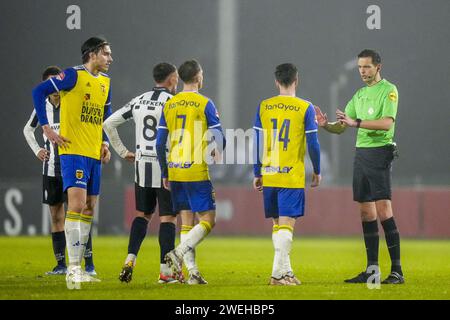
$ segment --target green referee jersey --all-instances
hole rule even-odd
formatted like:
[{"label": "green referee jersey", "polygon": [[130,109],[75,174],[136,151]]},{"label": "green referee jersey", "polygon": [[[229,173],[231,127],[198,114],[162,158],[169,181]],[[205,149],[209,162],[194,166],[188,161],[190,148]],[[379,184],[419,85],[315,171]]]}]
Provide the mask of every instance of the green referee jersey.
[{"label": "green referee jersey", "polygon": [[345,113],[352,119],[371,120],[376,120],[388,117],[394,118],[394,122],[389,131],[379,130],[374,130],[359,128],[357,134],[356,147],[368,148],[369,147],[378,147],[394,143],[393,140],[398,102],[398,92],[396,86],[385,79],[383,79],[373,86],[367,86],[359,89],[348,103],[345,109]]}]

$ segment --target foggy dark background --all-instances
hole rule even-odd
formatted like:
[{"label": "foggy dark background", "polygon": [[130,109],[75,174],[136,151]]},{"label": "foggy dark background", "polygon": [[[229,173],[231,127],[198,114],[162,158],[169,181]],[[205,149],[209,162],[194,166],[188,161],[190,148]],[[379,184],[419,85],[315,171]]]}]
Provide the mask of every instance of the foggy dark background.
[{"label": "foggy dark background", "polygon": [[[273,82],[273,72],[276,65],[285,62],[295,63],[299,67],[301,80],[298,95],[320,106],[334,120],[334,111],[330,101],[330,87],[343,73],[348,81],[339,91],[339,105],[342,109],[357,89],[363,86],[356,69],[346,70],[344,65],[366,47],[380,51],[383,62],[382,76],[396,85],[399,92],[399,103],[395,139],[400,149],[400,158],[394,165],[394,185],[448,185],[450,179],[449,164],[450,75],[449,71],[450,30],[448,20],[450,16],[450,0],[423,1],[419,0],[375,1],[348,0],[342,1],[254,0],[236,1],[235,30],[235,51],[231,66],[236,76],[227,80],[234,90],[234,102],[219,104],[217,98],[221,89],[219,81],[219,1],[206,0],[174,1],[40,1],[0,1],[0,59],[2,66],[0,107],[3,156],[0,162],[0,178],[2,183],[40,181],[41,166],[24,140],[22,129],[32,110],[31,90],[40,82],[41,73],[46,66],[55,64],[65,68],[81,64],[80,46],[90,36],[102,34],[110,41],[114,60],[109,72],[112,79],[112,96],[113,110],[117,110],[132,98],[152,88],[151,72],[153,65],[162,61],[169,61],[178,66],[186,59],[197,58],[202,65],[206,76],[202,93],[213,99],[222,117],[235,107],[234,123],[224,123],[225,128],[252,128],[255,108],[261,100],[277,93]],[[329,184],[351,184],[351,178],[355,132],[352,128],[338,138],[339,148],[332,150],[331,134],[321,131],[319,135],[322,148],[332,163],[335,156],[339,157],[339,167],[330,166]],[[124,163],[120,172],[114,164],[120,158],[113,152],[113,162],[104,168],[103,185],[132,183],[133,167]],[[81,30],[70,30],[66,27],[67,7],[73,3],[81,7]],[[373,3],[381,7],[381,30],[368,30],[366,8]],[[134,127],[128,122],[119,129],[124,142],[130,149],[134,144]],[[222,183],[250,183],[250,181],[229,178]]]}]

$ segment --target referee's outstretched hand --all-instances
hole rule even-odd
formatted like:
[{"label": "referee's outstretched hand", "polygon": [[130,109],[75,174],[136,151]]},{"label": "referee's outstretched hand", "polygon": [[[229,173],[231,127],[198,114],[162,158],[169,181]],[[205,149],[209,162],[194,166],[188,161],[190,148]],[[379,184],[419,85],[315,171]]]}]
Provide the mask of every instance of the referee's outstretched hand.
[{"label": "referee's outstretched hand", "polygon": [[347,126],[352,127],[356,127],[357,124],[355,120],[352,119],[348,116],[342,111],[338,109],[337,109],[336,113],[337,119],[339,122]]}]

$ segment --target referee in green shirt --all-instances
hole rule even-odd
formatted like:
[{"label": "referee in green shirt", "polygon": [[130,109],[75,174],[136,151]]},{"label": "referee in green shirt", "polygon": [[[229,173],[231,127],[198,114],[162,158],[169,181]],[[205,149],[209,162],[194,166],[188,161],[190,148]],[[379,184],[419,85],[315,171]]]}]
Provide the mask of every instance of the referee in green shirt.
[{"label": "referee in green shirt", "polygon": [[396,148],[393,140],[398,102],[398,94],[396,86],[380,76],[381,62],[380,56],[376,51],[365,49],[358,56],[358,66],[360,75],[366,86],[358,90],[348,103],[344,112],[337,110],[337,122],[329,123],[326,115],[321,112],[320,108],[316,107],[317,120],[320,126],[330,133],[341,134],[348,127],[357,127],[357,135],[353,174],[353,197],[359,204],[367,256],[367,269],[355,277],[344,281],[348,283],[366,283],[372,274],[379,280],[380,274],[378,264],[379,236],[377,218],[379,218],[384,231],[391,260],[391,272],[387,278],[380,283],[387,284],[403,284],[404,280],[400,260],[400,236],[393,215],[391,200],[391,165],[396,153]]}]

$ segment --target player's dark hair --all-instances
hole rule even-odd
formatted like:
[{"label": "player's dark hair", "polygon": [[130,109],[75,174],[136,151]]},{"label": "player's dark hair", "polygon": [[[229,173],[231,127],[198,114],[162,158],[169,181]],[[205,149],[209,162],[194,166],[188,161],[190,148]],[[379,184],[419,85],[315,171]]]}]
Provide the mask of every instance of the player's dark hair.
[{"label": "player's dark hair", "polygon": [[201,70],[201,66],[197,60],[193,59],[194,60],[190,60],[186,61],[179,67],[178,72],[181,79],[184,83],[192,83],[195,79],[195,78]]},{"label": "player's dark hair", "polygon": [[50,76],[55,76],[61,73],[63,71],[57,66],[50,66],[46,68],[42,74],[42,79],[43,81],[47,79]]},{"label": "player's dark hair", "polygon": [[153,77],[156,83],[161,83],[165,81],[168,77],[171,74],[176,71],[176,67],[172,64],[164,62],[156,65],[153,69]]},{"label": "player's dark hair", "polygon": [[358,54],[358,58],[362,58],[371,57],[372,59],[372,63],[375,65],[377,65],[381,63],[381,57],[377,51],[370,49],[365,49]]},{"label": "player's dark hair", "polygon": [[290,86],[293,82],[294,83],[297,78],[298,72],[298,70],[296,66],[290,63],[285,63],[277,66],[275,72],[275,77],[277,81],[277,82],[286,87]]},{"label": "player's dark hair", "polygon": [[109,44],[106,39],[100,36],[96,37],[92,37],[85,41],[83,44],[81,48],[82,60],[83,63],[87,63],[89,60],[89,54],[92,52],[96,54],[105,46]]}]

